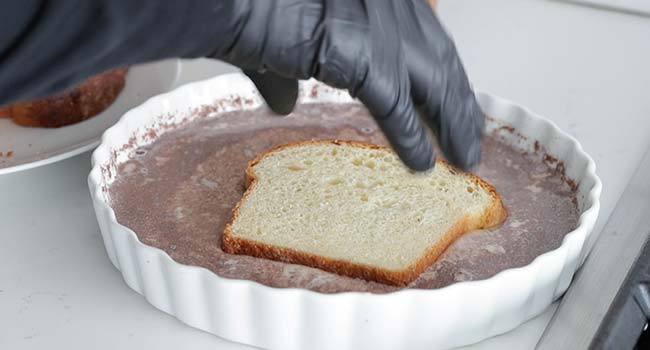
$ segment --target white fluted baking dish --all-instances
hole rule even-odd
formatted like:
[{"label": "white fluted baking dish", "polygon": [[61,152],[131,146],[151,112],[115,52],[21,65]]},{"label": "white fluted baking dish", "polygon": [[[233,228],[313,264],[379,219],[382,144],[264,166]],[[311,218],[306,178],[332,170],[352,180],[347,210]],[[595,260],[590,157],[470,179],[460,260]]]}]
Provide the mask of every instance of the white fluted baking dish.
[{"label": "white fluted baking dish", "polygon": [[[515,104],[484,93],[478,93],[480,104],[491,117],[487,124],[488,131],[511,125],[523,138],[510,133],[502,134],[513,146],[533,152],[536,141],[559,161],[552,164],[563,164],[566,175],[577,183],[577,196],[580,215],[578,227],[565,236],[560,247],[539,256],[527,266],[505,270],[486,280],[461,282],[436,290],[407,289],[387,294],[352,292],[324,294],[302,289],[269,287],[252,281],[223,278],[204,268],[183,265],[172,260],[164,251],[141,243],[133,231],[117,222],[107,190],[116,175],[117,165],[129,158],[124,145],[144,145],[156,138],[148,131],[153,128],[160,135],[169,124],[185,122],[192,119],[191,111],[218,100],[240,95],[250,103],[221,105],[221,111],[258,107],[262,102],[253,85],[241,74],[230,74],[183,86],[171,92],[154,97],[125,114],[117,124],[106,131],[92,158],[93,167],[89,177],[90,191],[106,249],[111,262],[120,270],[128,286],[144,296],[155,307],[173,315],[186,324],[234,341],[270,349],[438,349],[466,345],[510,330],[540,313],[566,290],[574,273],[586,257],[589,238],[598,214],[601,183],[595,173],[595,164],[575,139],[560,130],[552,123]],[[351,102],[349,95],[314,81],[301,82],[300,98],[304,102]]]}]

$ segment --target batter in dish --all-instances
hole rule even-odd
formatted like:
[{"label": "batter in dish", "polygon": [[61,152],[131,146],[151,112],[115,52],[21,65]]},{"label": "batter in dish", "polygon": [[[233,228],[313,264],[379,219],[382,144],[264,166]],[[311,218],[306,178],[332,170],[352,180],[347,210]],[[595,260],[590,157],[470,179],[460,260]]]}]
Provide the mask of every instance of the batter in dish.
[{"label": "batter in dish", "polygon": [[[308,139],[336,138],[344,140],[361,140],[384,145],[386,141],[365,109],[359,104],[302,104],[288,117],[278,117],[265,108],[226,113],[218,117],[188,123],[161,136],[150,146],[131,149],[131,159],[119,166],[117,178],[108,191],[119,222],[134,230],[143,243],[162,249],[180,263],[204,267],[223,277],[253,280],[273,287],[298,287],[326,293],[347,291],[390,292],[400,288],[341,276],[312,268],[245,256],[225,254],[220,247],[220,236],[233,208],[243,193],[244,169],[248,161],[274,145]],[[517,151],[504,143],[495,135],[488,135],[484,140],[480,167],[476,173],[497,188],[509,213],[508,219],[501,227],[491,230],[468,233],[453,243],[439,259],[407,288],[435,289],[460,281],[485,279],[505,269],[527,265],[537,256],[558,247],[565,235],[577,226],[578,214],[575,187],[561,172],[551,169],[537,157]]]}]

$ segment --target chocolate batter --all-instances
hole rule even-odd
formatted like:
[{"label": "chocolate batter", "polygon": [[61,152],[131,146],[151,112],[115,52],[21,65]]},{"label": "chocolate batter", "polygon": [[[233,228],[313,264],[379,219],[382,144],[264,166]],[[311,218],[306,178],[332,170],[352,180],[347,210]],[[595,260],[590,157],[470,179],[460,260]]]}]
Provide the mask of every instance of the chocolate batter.
[{"label": "chocolate batter", "polygon": [[[326,293],[347,291],[390,292],[400,288],[341,276],[313,268],[251,257],[226,254],[220,249],[220,236],[232,209],[243,193],[244,171],[247,161],[274,145],[307,139],[334,138],[345,140],[362,140],[384,145],[386,141],[364,108],[357,104],[300,104],[289,117],[274,116],[266,108],[226,113],[218,117],[190,122],[161,136],[149,146],[132,149],[130,160],[118,166],[117,178],[108,191],[119,222],[133,229],[143,243],[162,249],[180,263],[205,267],[223,277],[252,280],[274,287],[298,287]],[[453,243],[439,259],[407,288],[438,289],[458,281],[485,279],[505,269],[528,265],[536,256],[559,247],[565,234],[577,227],[578,217],[575,187],[562,173],[552,169],[531,155],[522,153],[506,145],[495,134],[485,138],[481,165],[475,172],[498,189],[509,212],[508,220],[499,228],[468,233]]]}]

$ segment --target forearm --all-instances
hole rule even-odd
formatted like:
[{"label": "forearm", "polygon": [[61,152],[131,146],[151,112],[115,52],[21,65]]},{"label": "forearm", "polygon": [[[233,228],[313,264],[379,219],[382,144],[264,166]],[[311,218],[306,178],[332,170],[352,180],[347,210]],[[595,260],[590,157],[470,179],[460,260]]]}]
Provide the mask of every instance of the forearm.
[{"label": "forearm", "polygon": [[89,76],[114,67],[173,57],[197,57],[207,55],[221,45],[228,45],[229,35],[224,35],[226,30],[231,31],[234,24],[226,22],[233,16],[223,15],[233,11],[230,7],[237,2],[216,0],[186,0],[182,1],[130,0],[61,0],[55,1],[23,0],[23,1],[0,1],[0,23],[4,23],[0,35],[0,105],[16,100],[44,96],[60,91]]}]

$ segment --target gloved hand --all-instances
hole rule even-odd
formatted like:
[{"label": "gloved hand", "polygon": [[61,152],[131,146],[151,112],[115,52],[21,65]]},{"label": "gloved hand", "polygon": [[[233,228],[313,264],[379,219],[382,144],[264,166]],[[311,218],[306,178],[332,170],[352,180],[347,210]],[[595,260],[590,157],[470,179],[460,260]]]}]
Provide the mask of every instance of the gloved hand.
[{"label": "gloved hand", "polygon": [[406,165],[416,170],[427,170],[435,165],[435,153],[425,127],[432,128],[447,159],[461,168],[469,168],[479,161],[484,116],[476,101],[453,43],[440,24],[436,16],[425,0],[223,0],[217,2],[229,15],[229,20],[222,22],[224,35],[229,35],[233,40],[223,40],[213,56],[241,67],[255,83],[270,107],[276,112],[284,114],[291,112],[296,100],[298,87],[296,79],[316,78],[334,87],[346,89],[366,105],[396,152]]}]

